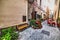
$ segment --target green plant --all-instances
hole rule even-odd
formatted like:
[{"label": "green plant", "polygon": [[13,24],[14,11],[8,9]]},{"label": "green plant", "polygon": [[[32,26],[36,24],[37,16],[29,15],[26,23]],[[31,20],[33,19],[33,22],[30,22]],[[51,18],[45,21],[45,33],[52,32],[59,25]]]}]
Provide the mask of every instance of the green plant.
[{"label": "green plant", "polygon": [[57,27],[60,28],[60,18],[58,18],[57,21]]},{"label": "green plant", "polygon": [[42,19],[42,16],[40,14],[40,19]]},{"label": "green plant", "polygon": [[39,15],[38,19],[40,19],[41,23],[43,21],[42,17],[43,16]]},{"label": "green plant", "polygon": [[0,37],[1,40],[17,40],[18,36],[18,33],[16,33],[16,28],[14,27],[8,27],[10,28],[4,29],[1,30],[2,34]]},{"label": "green plant", "polygon": [[36,24],[36,20],[32,19],[34,20],[30,20],[30,26],[38,27],[37,26],[39,25]]},{"label": "green plant", "polygon": [[57,19],[58,23],[60,23],[60,18]]},{"label": "green plant", "polygon": [[15,32],[11,34],[11,40],[17,40],[17,39],[19,35]]},{"label": "green plant", "polygon": [[11,36],[9,32],[0,38],[2,39],[0,40],[11,40]]}]

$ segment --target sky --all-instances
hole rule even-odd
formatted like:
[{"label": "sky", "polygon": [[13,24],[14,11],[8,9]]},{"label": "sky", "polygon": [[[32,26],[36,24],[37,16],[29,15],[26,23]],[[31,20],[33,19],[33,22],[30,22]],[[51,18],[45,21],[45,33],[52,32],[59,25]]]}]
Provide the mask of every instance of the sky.
[{"label": "sky", "polygon": [[46,11],[47,6],[48,7],[52,13],[54,10],[54,8],[55,0],[42,0],[42,4],[41,7],[44,8],[42,9]]}]

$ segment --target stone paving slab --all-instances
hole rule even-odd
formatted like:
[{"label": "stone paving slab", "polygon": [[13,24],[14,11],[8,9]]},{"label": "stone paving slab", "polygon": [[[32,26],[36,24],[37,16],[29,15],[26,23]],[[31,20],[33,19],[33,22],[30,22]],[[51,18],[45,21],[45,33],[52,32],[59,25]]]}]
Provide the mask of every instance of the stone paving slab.
[{"label": "stone paving slab", "polygon": [[[27,29],[22,32],[18,33],[20,34],[19,40],[60,40],[60,32],[57,27],[53,27],[48,25],[46,21],[45,20],[42,24],[43,28],[42,26],[42,29],[35,29],[31,28],[31,27]],[[44,29],[46,31],[51,34],[48,35],[50,36],[46,35],[46,32],[44,33],[45,32],[41,33]]]}]

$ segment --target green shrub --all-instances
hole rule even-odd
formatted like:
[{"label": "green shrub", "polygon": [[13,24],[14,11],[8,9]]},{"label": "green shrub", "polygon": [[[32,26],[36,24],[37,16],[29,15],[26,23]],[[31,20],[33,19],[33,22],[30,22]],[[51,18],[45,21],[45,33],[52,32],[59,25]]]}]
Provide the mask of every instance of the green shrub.
[{"label": "green shrub", "polygon": [[36,20],[32,19],[34,20],[30,20],[30,26],[38,27],[37,26],[39,25],[36,24]]},{"label": "green shrub", "polygon": [[2,34],[0,37],[1,40],[17,40],[18,36],[18,33],[16,33],[16,28],[14,27],[9,27],[11,28],[3,29],[1,30]]},{"label": "green shrub", "polygon": [[58,18],[57,21],[60,22],[60,18]]},{"label": "green shrub", "polygon": [[0,38],[2,39],[0,40],[11,40],[11,36],[9,32]]}]

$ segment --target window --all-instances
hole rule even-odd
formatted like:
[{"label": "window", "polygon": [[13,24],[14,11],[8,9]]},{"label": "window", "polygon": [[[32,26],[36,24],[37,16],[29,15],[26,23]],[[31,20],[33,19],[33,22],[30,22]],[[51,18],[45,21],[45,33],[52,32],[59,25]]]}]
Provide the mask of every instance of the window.
[{"label": "window", "polygon": [[23,22],[26,22],[26,16],[23,16]]}]

